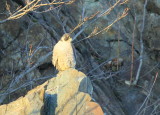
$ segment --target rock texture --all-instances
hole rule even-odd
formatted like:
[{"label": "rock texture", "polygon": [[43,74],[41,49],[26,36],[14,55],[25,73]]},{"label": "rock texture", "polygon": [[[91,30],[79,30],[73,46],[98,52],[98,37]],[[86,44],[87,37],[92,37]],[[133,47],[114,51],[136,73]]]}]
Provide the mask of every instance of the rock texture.
[{"label": "rock texture", "polygon": [[27,93],[26,96],[22,97],[21,97],[15,101],[14,101],[9,104],[1,105],[0,108],[0,115],[16,115],[14,114],[19,115],[40,115],[41,113],[42,106],[45,104],[43,103],[44,97],[44,92],[45,94],[44,86],[46,86],[47,82],[45,83],[40,86],[39,86],[32,90]]},{"label": "rock texture", "polygon": [[[159,45],[160,31],[159,33],[160,25],[159,21],[160,19],[160,4],[159,0],[149,0],[145,8],[144,7],[145,0],[128,0],[127,4],[120,4],[114,8],[112,12],[108,15],[98,18],[95,23],[88,26],[82,34],[80,34],[73,44],[76,47],[77,61],[76,69],[86,74],[90,79],[93,85],[93,99],[100,104],[104,112],[111,115],[135,115],[137,111],[146,113],[145,108],[149,108],[147,113],[158,114],[159,110],[159,105],[160,83],[159,74],[150,95],[149,93],[153,84],[156,73],[160,73],[160,49]],[[16,20],[13,20],[0,24],[0,104],[7,104],[26,94],[26,92],[43,83],[47,80],[56,75],[57,72],[51,63],[51,52],[53,47],[64,33],[72,31],[79,23],[82,18],[86,18],[100,11],[105,11],[118,0],[76,0],[75,3],[68,5],[62,5],[62,6],[49,11],[44,7],[30,12],[21,18]],[[25,0],[1,0],[0,7],[0,20],[6,19],[10,13],[6,8],[6,1],[10,8],[11,14],[18,8],[26,4]],[[112,23],[126,6],[130,9],[127,16],[111,27],[108,31],[88,39],[83,39],[92,32],[95,27],[96,27],[100,30],[107,26],[108,24]],[[137,86],[128,86],[125,81],[131,79],[131,71],[133,74],[133,79],[135,79],[140,58],[140,35],[143,34],[144,51],[143,52],[143,61],[142,68],[140,72],[140,78]],[[73,32],[73,36],[80,32],[81,27]],[[147,103],[139,110],[143,103],[147,96]],[[141,28],[144,21],[144,30],[141,34]],[[133,65],[133,69],[131,69],[132,62],[131,61],[132,57],[134,60]],[[146,14],[143,21],[143,14],[144,10]],[[134,40],[134,46],[132,51],[132,44]],[[117,60],[122,60],[122,63],[117,62]],[[52,0],[43,0],[47,2]]]},{"label": "rock texture", "polygon": [[58,73],[56,78],[53,78],[47,81],[43,84],[30,91],[23,97],[21,97],[15,101],[12,102],[8,104],[2,105],[0,107],[0,115],[15,115],[16,112],[16,115],[103,115],[103,112],[99,104],[95,103],[96,102],[91,102],[91,95],[93,91],[93,88],[91,82],[86,76],[85,74],[74,69],[68,69],[68,70]]}]

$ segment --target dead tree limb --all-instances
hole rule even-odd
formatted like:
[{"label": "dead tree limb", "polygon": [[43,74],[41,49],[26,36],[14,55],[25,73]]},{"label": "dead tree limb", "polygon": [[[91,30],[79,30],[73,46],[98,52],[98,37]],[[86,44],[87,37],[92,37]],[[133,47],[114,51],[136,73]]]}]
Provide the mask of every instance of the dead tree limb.
[{"label": "dead tree limb", "polygon": [[[20,78],[21,79],[27,74],[32,71],[36,68],[45,60],[53,53],[51,52],[49,52],[49,53],[43,56],[30,68],[26,70],[25,70],[22,72],[16,77],[14,77],[16,78],[12,80],[10,84],[8,89],[6,90],[7,94],[11,92],[14,88],[15,85],[20,82]],[[1,93],[0,96],[0,103],[4,102],[3,101],[7,96],[8,95],[3,95],[3,97]]]},{"label": "dead tree limb", "polygon": [[142,69],[143,59],[143,53],[144,49],[143,40],[143,35],[145,22],[146,10],[146,8],[148,0],[145,0],[145,2],[143,10],[143,21],[142,19],[143,23],[142,21],[142,27],[140,31],[140,56],[139,57],[140,61],[138,69],[136,76],[136,78],[134,82],[133,81],[133,85],[136,85],[138,81],[140,75],[141,67]]}]

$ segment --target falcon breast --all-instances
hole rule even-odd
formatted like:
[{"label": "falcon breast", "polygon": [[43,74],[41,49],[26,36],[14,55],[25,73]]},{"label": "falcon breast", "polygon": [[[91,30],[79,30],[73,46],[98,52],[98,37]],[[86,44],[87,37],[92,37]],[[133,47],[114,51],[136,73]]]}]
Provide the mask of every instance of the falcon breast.
[{"label": "falcon breast", "polygon": [[76,63],[75,58],[74,51],[71,41],[72,43],[72,37],[71,39],[70,34],[67,33],[63,35],[59,41],[54,47],[53,50],[52,63],[56,68],[57,70],[62,71],[63,71],[70,68],[75,68]]}]

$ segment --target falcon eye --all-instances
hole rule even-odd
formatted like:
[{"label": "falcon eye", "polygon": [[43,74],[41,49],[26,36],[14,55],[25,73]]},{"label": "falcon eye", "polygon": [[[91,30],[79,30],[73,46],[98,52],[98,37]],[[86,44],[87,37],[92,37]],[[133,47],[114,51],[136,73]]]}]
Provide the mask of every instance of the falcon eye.
[{"label": "falcon eye", "polygon": [[64,38],[64,42],[65,41],[69,40],[69,36],[67,36]]}]

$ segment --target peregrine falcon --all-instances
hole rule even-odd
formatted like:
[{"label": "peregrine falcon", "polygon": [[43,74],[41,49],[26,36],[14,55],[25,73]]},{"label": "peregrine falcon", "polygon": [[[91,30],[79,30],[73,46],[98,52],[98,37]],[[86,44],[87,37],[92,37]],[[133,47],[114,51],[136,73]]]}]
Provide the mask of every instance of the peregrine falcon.
[{"label": "peregrine falcon", "polygon": [[56,68],[59,71],[63,71],[70,68],[75,68],[76,63],[74,51],[73,47],[71,41],[72,43],[72,37],[71,39],[70,34],[67,33],[63,35],[59,41],[54,47],[53,50],[52,63]]}]

